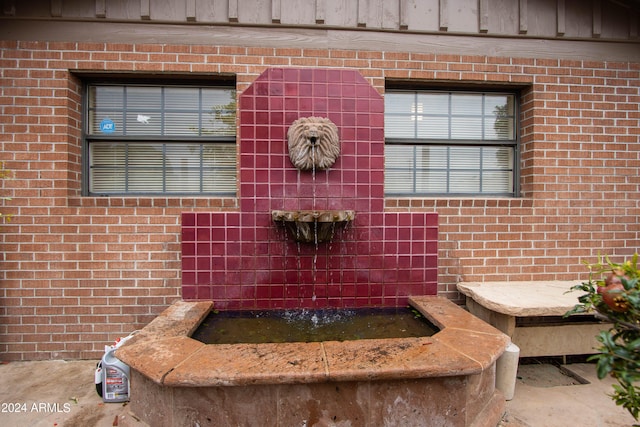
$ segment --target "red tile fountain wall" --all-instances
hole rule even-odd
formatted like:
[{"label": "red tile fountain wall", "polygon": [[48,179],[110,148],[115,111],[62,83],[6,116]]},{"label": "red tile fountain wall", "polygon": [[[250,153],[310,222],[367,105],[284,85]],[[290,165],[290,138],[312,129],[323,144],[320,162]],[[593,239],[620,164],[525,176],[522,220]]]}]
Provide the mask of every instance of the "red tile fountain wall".
[{"label": "red tile fountain wall", "polygon": [[[405,305],[409,295],[433,295],[437,289],[437,213],[388,212],[384,210],[384,104],[381,95],[355,70],[333,69],[268,69],[239,98],[240,127],[239,212],[186,212],[182,214],[182,297],[186,300],[213,300],[218,308],[264,308],[394,306]],[[286,135],[289,125],[299,117],[327,117],[338,126],[342,153],[332,168],[326,171],[300,172],[292,165],[288,156]],[[336,231],[333,241],[316,245],[293,242],[282,227],[272,221],[271,210],[307,210],[346,209],[355,211],[355,220],[344,229]]]}]

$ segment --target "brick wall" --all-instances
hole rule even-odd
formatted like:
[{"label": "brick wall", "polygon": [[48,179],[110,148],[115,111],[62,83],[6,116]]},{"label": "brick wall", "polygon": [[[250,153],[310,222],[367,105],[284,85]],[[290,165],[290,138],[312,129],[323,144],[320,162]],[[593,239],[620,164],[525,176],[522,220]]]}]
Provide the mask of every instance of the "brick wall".
[{"label": "brick wall", "polygon": [[0,159],[15,177],[2,183],[1,195],[13,198],[2,205],[2,212],[15,214],[13,222],[2,226],[0,310],[0,360],[67,358],[100,358],[105,344],[142,326],[180,295],[180,214],[184,211],[237,211],[236,199],[137,197],[94,198],[81,196],[81,82],[78,71],[202,73],[234,73],[241,92],[267,67],[336,67],[356,69],[382,94],[386,78],[519,84],[523,88],[522,112],[521,197],[516,199],[387,199],[387,210],[439,212],[439,293],[456,300],[455,283],[460,280],[536,280],[585,278],[580,259],[594,260],[599,251],[621,257],[635,252],[640,244],[639,233],[640,64],[634,63],[310,49],[285,49],[172,45],[1,41],[0,46],[0,136]]}]

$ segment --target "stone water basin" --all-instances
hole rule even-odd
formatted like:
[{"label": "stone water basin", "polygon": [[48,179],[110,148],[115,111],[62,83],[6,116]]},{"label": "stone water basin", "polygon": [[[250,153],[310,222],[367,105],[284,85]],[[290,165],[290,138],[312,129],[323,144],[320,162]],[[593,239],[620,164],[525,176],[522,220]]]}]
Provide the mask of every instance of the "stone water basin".
[{"label": "stone water basin", "polygon": [[117,357],[132,367],[130,411],[152,426],[224,426],[228,425],[293,426],[333,425],[348,426],[395,425],[466,426],[496,426],[504,411],[504,397],[495,387],[495,362],[509,343],[508,337],[447,299],[429,296],[409,298],[410,304],[441,330],[431,337],[300,343],[228,344],[206,345],[189,337],[212,308],[213,302],[176,302],[117,351]]}]

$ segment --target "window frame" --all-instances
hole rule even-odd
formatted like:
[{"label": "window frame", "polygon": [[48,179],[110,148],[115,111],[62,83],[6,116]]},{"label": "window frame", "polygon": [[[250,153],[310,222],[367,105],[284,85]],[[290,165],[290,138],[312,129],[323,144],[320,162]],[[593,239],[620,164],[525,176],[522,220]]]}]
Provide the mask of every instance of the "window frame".
[{"label": "window frame", "polygon": [[[438,138],[430,139],[391,137],[387,137],[385,128],[385,146],[401,145],[409,147],[428,146],[465,147],[507,147],[513,149],[513,169],[512,173],[513,187],[513,192],[506,193],[474,192],[388,192],[385,184],[385,198],[424,198],[428,197],[439,198],[456,198],[460,197],[481,198],[490,198],[494,197],[513,198],[520,197],[521,123],[520,115],[521,105],[521,87],[506,86],[490,87],[476,84],[456,86],[439,85],[417,85],[411,82],[401,81],[403,82],[387,82],[385,89],[385,96],[390,93],[429,93],[488,94],[500,94],[514,96],[514,109],[513,113],[514,123],[514,140],[482,139],[452,139]],[[452,168],[447,166],[447,176]],[[385,161],[385,176],[388,170]],[[450,182],[447,178],[447,187]],[[385,108],[385,118],[387,113]]]},{"label": "window frame", "polygon": [[[157,87],[214,88],[233,90],[237,102],[237,89],[235,76],[225,75],[212,77],[172,75],[161,78],[154,76],[114,76],[101,74],[97,75],[81,76],[83,85],[82,98],[82,195],[90,197],[134,197],[138,196],[157,197],[200,197],[204,196],[225,198],[230,197],[237,197],[238,190],[237,183],[238,173],[237,158],[234,165],[235,171],[235,187],[233,191],[217,192],[204,191],[196,192],[154,191],[129,191],[95,192],[90,191],[91,181],[91,171],[90,146],[92,142],[139,143],[151,142],[163,145],[164,150],[166,144],[226,144],[236,146],[235,152],[237,157],[237,120],[238,112],[236,107],[234,127],[234,134],[227,136],[202,135],[198,136],[180,135],[103,135],[90,133],[90,117],[89,94],[91,87],[98,86]],[[168,170],[163,164],[162,171],[163,181],[166,176]],[[204,173],[201,164],[200,171],[200,177]]]}]

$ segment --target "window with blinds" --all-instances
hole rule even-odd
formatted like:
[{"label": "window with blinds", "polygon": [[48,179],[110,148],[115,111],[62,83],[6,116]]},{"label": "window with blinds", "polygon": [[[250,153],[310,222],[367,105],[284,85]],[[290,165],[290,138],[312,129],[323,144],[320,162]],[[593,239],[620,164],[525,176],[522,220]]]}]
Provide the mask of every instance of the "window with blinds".
[{"label": "window with blinds", "polygon": [[470,196],[479,195],[516,196],[517,150],[516,95],[511,93],[435,91],[398,91],[388,90],[385,96],[385,194],[392,196],[429,195],[451,195]]},{"label": "window with blinds", "polygon": [[236,90],[229,87],[205,87],[166,85],[144,85],[92,84],[87,87],[86,122],[88,193],[94,195],[174,194],[178,195],[197,194],[228,196],[236,195]]}]

